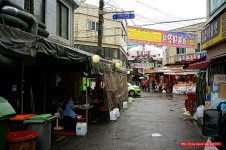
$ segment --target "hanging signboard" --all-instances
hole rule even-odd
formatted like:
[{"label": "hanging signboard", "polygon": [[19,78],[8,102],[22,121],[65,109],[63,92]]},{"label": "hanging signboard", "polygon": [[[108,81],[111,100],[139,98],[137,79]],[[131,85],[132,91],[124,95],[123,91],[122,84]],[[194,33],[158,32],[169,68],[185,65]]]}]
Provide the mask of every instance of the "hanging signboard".
[{"label": "hanging signboard", "polygon": [[154,30],[145,28],[131,27],[132,26],[128,27],[128,41],[131,42],[141,44],[147,44],[161,46],[165,46],[183,48],[197,48],[197,39],[198,39],[196,34],[187,33],[179,32],[172,32],[168,31]]},{"label": "hanging signboard", "polygon": [[131,68],[152,68],[153,66],[153,64],[151,63],[132,63],[130,64]]},{"label": "hanging signboard", "polygon": [[205,49],[214,45],[221,42],[222,41],[226,39],[226,13],[224,13],[224,14],[220,16],[207,26],[206,26],[204,30],[202,30],[201,35],[201,49]]},{"label": "hanging signboard", "polygon": [[192,61],[206,57],[206,52],[202,53],[198,53],[183,55],[179,55],[175,56],[175,62],[186,61]]},{"label": "hanging signboard", "polygon": [[131,13],[132,14],[115,14],[113,15],[113,19],[134,19],[135,15]]}]

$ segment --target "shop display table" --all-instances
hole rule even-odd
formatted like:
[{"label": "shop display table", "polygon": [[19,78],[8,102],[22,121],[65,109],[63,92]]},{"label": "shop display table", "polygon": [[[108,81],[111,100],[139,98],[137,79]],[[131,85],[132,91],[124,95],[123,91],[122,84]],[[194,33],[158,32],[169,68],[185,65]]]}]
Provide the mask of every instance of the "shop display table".
[{"label": "shop display table", "polygon": [[88,111],[88,124],[91,125],[93,120],[92,115],[92,108],[95,106],[92,105],[88,105],[90,106],[84,106],[76,107],[78,108],[74,111],[79,115],[84,115],[82,116],[86,117],[86,108]]},{"label": "shop display table", "polygon": [[194,86],[173,86],[173,90],[172,93],[177,94],[185,94],[189,92],[195,92],[196,91],[196,87]]},{"label": "shop display table", "polygon": [[185,86],[173,86],[173,90],[172,93],[177,94],[185,94],[187,90],[187,87]]}]

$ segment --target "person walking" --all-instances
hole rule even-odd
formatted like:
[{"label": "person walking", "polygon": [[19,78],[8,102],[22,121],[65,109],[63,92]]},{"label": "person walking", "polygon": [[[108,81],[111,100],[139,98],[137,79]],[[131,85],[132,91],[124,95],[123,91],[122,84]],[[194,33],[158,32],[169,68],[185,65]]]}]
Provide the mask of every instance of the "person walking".
[{"label": "person walking", "polygon": [[146,91],[147,83],[145,79],[144,78],[141,82],[141,84],[143,91]]},{"label": "person walking", "polygon": [[155,92],[155,80],[153,78],[152,83],[152,92]]}]

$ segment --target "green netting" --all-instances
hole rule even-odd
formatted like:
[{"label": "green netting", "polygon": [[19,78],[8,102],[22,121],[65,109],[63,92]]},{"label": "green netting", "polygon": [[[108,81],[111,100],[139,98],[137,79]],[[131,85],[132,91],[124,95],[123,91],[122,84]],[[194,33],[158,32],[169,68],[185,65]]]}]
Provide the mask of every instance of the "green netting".
[{"label": "green netting", "polygon": [[128,99],[127,81],[127,74],[119,72],[116,71],[116,72],[104,74],[103,77],[103,81],[105,86],[104,87],[104,94],[105,106],[111,110],[114,108],[117,108],[121,109],[122,107],[122,103]]},{"label": "green netting", "polygon": [[102,77],[100,79],[103,84],[102,86],[103,88],[103,96],[105,108],[109,109],[107,110],[113,110],[111,109],[117,108],[121,109],[122,108],[122,104],[124,101],[128,101],[128,96],[127,77],[127,71],[124,71],[115,67],[115,63],[114,62],[102,59],[101,60],[99,63],[91,63],[90,65],[92,74],[98,74]]}]

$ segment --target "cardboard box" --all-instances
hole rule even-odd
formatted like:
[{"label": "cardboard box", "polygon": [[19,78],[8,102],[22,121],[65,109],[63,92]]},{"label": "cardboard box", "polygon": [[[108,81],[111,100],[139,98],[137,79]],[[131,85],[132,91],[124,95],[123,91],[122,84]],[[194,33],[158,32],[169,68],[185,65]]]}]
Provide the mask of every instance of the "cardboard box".
[{"label": "cardboard box", "polygon": [[214,74],[214,81],[212,82],[218,83],[222,83],[220,82],[226,83],[226,74]]},{"label": "cardboard box", "polygon": [[218,86],[218,98],[226,99],[226,83],[219,83]]}]

